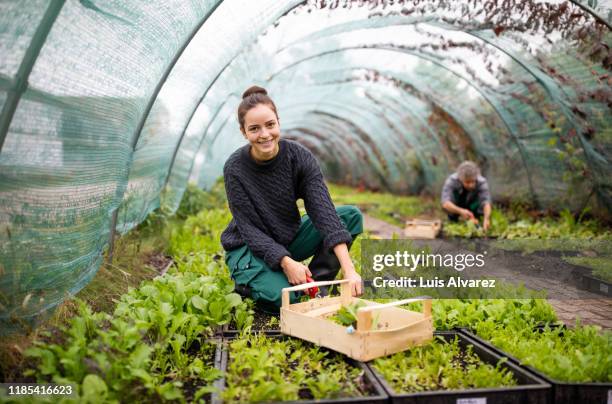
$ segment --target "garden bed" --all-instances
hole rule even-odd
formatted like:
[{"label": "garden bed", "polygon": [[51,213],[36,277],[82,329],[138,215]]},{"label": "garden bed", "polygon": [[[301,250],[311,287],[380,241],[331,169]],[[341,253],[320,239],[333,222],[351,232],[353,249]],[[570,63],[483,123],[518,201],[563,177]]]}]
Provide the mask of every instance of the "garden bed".
[{"label": "garden bed", "polygon": [[[280,334],[280,321],[278,317],[258,310],[254,310],[253,317],[253,321],[250,327],[251,331],[256,332],[262,332],[268,334]],[[235,336],[241,332],[237,326],[235,320],[233,320],[228,324],[224,325],[220,330],[220,334],[226,337],[231,337]]]},{"label": "garden bed", "polygon": [[[368,367],[363,363],[351,360],[342,355],[297,339],[278,335],[251,334],[236,338],[228,338],[221,356],[221,368],[225,374],[222,389],[215,402],[225,402],[296,401],[302,403],[335,403],[339,402],[358,403],[366,403],[387,402],[388,397]],[[237,361],[232,359],[237,355]]]},{"label": "garden bed", "polygon": [[[583,383],[562,381],[548,375],[542,371],[537,369],[532,365],[523,363],[524,361],[500,348],[490,342],[467,330],[461,330],[463,335],[476,341],[483,346],[501,356],[508,358],[509,363],[525,368],[530,374],[547,382],[552,386],[551,395],[551,402],[559,404],[588,403],[599,404],[609,404],[612,396],[612,383],[604,382]],[[539,326],[533,330],[534,334],[543,334],[552,331],[561,336],[568,330],[562,325],[553,325],[551,326]],[[569,361],[564,366],[569,368],[573,365]],[[597,359],[605,362],[605,358],[602,357]]]},{"label": "garden bed", "polygon": [[[212,402],[215,398],[215,388],[221,375],[219,369],[221,369],[222,343],[221,339],[212,339],[206,341],[204,344],[194,343],[187,352],[192,359],[191,367],[194,362],[202,361],[201,369],[205,370],[210,369],[211,371],[207,374],[194,374],[195,377],[190,378],[183,381],[182,392],[186,402],[192,402],[202,400],[207,403]],[[211,380],[216,380],[212,389],[210,385]]]},{"label": "garden bed", "polygon": [[[515,403],[547,403],[550,395],[550,384],[526,371],[516,364],[505,361],[501,355],[470,337],[457,332],[436,332],[434,342],[428,345],[391,356],[373,361],[368,364],[389,395],[392,403],[430,404],[453,403],[481,403],[492,402]],[[408,369],[403,372],[402,364],[416,371],[410,374]],[[427,366],[436,368],[436,372],[426,373]],[[419,374],[420,368],[424,370]]]}]

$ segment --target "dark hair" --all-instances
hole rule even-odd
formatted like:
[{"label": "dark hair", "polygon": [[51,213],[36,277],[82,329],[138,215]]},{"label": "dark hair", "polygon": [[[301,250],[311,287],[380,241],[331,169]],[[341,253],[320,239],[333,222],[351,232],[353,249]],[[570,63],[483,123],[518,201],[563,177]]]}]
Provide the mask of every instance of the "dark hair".
[{"label": "dark hair", "polygon": [[267,91],[263,88],[258,86],[251,86],[243,93],[242,97],[242,101],[239,106],[237,111],[239,124],[241,129],[244,129],[244,118],[247,112],[251,109],[260,104],[268,105],[273,110],[278,120],[278,115],[276,107],[274,103],[271,98],[267,95]]}]

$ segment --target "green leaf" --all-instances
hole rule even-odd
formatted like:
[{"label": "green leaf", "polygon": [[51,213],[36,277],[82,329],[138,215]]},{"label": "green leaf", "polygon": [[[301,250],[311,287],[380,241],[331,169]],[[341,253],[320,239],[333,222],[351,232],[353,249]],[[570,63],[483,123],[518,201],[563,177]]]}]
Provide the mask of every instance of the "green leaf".
[{"label": "green leaf", "polygon": [[135,368],[143,368],[149,361],[149,357],[152,351],[152,349],[149,345],[145,344],[139,344],[136,348],[130,355],[130,365]]},{"label": "green leaf", "polygon": [[183,395],[181,391],[178,387],[174,385],[174,383],[169,382],[161,385],[156,388],[158,394],[166,400],[176,400],[183,399]]},{"label": "green leaf", "polygon": [[82,385],[82,397],[85,403],[98,403],[106,397],[108,392],[108,388],[105,382],[99,376],[92,374],[88,374],[84,379]]},{"label": "green leaf", "polygon": [[242,303],[242,299],[240,295],[236,293],[229,293],[231,294],[225,296],[225,299],[227,303],[230,308],[236,307]]},{"label": "green leaf", "polygon": [[208,301],[197,295],[194,295],[191,299],[191,304],[197,309],[203,312],[205,312],[207,308],[208,304]]}]

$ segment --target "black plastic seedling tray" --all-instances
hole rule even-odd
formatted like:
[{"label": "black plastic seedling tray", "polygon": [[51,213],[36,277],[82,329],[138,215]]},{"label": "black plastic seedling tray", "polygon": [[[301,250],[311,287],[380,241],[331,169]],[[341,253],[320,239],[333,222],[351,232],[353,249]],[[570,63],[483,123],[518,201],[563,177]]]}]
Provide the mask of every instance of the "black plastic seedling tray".
[{"label": "black plastic seedling tray", "polygon": [[[368,365],[390,396],[390,403],[413,404],[491,404],[495,403],[506,404],[545,404],[550,403],[550,393],[551,385],[542,379],[532,374],[513,363],[506,361],[501,366],[509,370],[520,384],[516,386],[496,388],[484,388],[464,390],[443,390],[412,393],[397,393],[372,365]],[[502,357],[494,351],[468,336],[459,332],[451,331],[434,332],[434,336],[441,336],[448,341],[458,338],[460,346],[464,348],[469,345],[473,345],[473,352],[484,362],[495,366]]]},{"label": "black plastic seedling tray", "polygon": [[[272,335],[276,334],[280,334],[280,320],[279,316],[274,316],[259,311],[255,311],[254,316],[254,320],[250,330],[253,332],[261,332]],[[236,327],[235,323],[232,321],[231,323],[223,325],[220,329],[219,334],[224,337],[232,337],[237,335],[241,332]],[[268,323],[272,317],[276,317],[279,321],[274,325],[269,327]]]},{"label": "black plastic seedling tray", "polygon": [[582,275],[582,286],[587,290],[591,292],[603,295],[608,297],[612,297],[612,284],[603,280],[594,277],[590,275]]},{"label": "black plastic seedling tray", "polygon": [[[235,329],[227,328],[223,328],[222,331],[222,336],[225,338],[230,338],[235,337],[240,334],[240,331]],[[262,333],[271,336],[277,335],[281,335],[281,333],[280,329],[268,329],[262,330],[256,329],[252,329],[251,332],[254,333]]]},{"label": "black plastic seedling tray", "polygon": [[[217,369],[220,369],[221,363],[221,359],[222,339],[213,337],[202,342],[214,346],[214,352],[212,352],[212,366]],[[197,384],[197,380],[189,380],[182,384],[183,392],[188,402],[192,401],[194,397],[193,396],[199,388]],[[189,354],[193,354],[201,349],[201,345],[196,341],[187,352]],[[199,400],[207,403],[213,401],[214,393],[210,394],[206,394]]]},{"label": "black plastic seedling tray", "polygon": [[612,383],[574,383],[555,380],[529,365],[522,365],[520,360],[496,347],[489,342],[466,330],[462,330],[462,334],[476,341],[501,356],[507,357],[510,363],[520,366],[525,369],[531,374],[549,383],[552,386],[550,402],[556,404],[577,404],[581,403],[596,404],[612,404]]},{"label": "black plastic seedling tray", "polygon": [[[368,403],[388,403],[389,397],[369,367],[365,363],[357,361],[347,357],[346,360],[351,365],[361,368],[364,372],[365,383],[369,386],[373,394],[369,396],[363,397],[342,398],[334,399],[308,400],[285,401],[282,403],[297,403],[301,404],[328,403],[349,403],[353,404]],[[220,349],[218,351],[220,355],[219,367],[225,374],[229,359],[229,354],[227,344],[219,344]],[[225,389],[225,377],[216,381],[215,384],[219,392],[213,395],[212,404],[219,404],[223,403],[220,397],[220,392]],[[261,331],[271,338],[292,338],[282,335],[275,331]],[[228,342],[234,339],[236,336],[225,337],[223,342]]]}]

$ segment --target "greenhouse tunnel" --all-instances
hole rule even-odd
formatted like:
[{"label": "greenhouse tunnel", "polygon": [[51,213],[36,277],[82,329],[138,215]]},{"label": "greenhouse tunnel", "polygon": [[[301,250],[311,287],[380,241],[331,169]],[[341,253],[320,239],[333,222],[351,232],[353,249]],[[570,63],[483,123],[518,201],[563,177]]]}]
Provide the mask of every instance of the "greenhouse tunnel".
[{"label": "greenhouse tunnel", "polygon": [[221,175],[225,159],[243,143],[235,116],[242,92],[253,83],[265,87],[277,104],[283,136],[304,144],[316,154],[329,181],[396,193],[437,195],[446,176],[464,159],[476,160],[489,180],[495,202],[523,201],[538,209],[589,211],[607,221],[612,217],[612,65],[610,9],[591,1],[481,0],[461,2],[438,0],[387,1],[207,0],[150,2],[33,0],[0,2],[0,313],[3,331],[34,320],[83,288],[94,277],[115,234],[125,234],[157,208],[175,211],[190,180],[207,189]]}]

